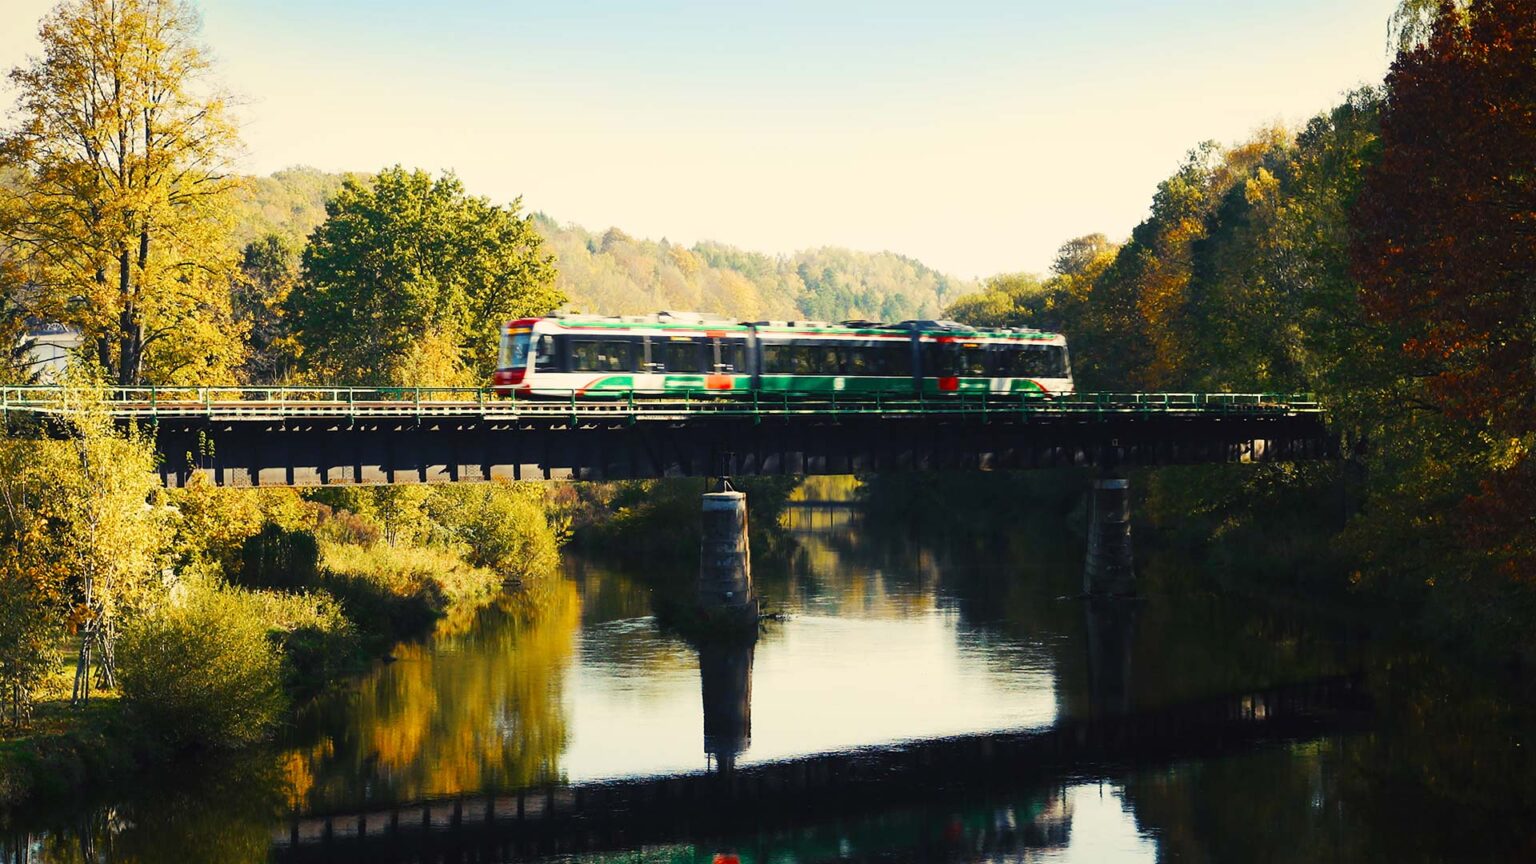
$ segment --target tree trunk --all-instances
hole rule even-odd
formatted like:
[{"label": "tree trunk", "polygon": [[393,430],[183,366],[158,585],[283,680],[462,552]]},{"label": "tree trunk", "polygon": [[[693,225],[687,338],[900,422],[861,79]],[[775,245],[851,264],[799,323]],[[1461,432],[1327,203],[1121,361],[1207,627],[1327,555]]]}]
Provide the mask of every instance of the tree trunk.
[{"label": "tree trunk", "polygon": [[90,687],[89,671],[91,660],[92,625],[87,625],[82,634],[82,639],[77,661],[72,698],[72,705],[83,705],[88,703]]}]

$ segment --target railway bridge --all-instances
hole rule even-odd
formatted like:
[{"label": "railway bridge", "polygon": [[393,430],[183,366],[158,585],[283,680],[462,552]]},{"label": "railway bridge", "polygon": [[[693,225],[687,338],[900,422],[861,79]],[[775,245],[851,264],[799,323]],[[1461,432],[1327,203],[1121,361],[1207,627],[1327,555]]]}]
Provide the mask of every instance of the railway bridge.
[{"label": "railway bridge", "polygon": [[[163,483],[180,487],[199,474],[221,486],[293,486],[432,483],[515,479],[601,480],[661,477],[838,474],[911,470],[1009,470],[1071,466],[1103,467],[1332,458],[1337,449],[1318,405],[1305,396],[1266,394],[1084,393],[1045,399],[1027,394],[798,395],[756,392],[677,396],[634,392],[602,397],[573,391],[561,397],[500,398],[489,388],[171,387],[111,389],[98,407],[122,424],[139,424],[156,441]],[[67,434],[66,416],[80,407],[69,391],[56,387],[0,387],[0,408],[12,433]]]}]

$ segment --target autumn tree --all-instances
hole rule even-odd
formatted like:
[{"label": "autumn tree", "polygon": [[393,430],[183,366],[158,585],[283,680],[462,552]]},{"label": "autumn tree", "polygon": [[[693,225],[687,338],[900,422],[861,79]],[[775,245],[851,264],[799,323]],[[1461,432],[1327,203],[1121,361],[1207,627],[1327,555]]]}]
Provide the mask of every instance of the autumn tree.
[{"label": "autumn tree", "polygon": [[57,472],[71,467],[61,462],[63,451],[56,443],[6,436],[0,438],[0,718],[13,728],[24,725],[30,718],[34,692],[56,660],[55,647],[63,636],[64,599],[68,570],[55,554],[47,513],[51,488],[56,482]]},{"label": "autumn tree", "polygon": [[22,172],[11,206],[0,209],[0,234],[20,252],[28,283],[36,286],[25,311],[33,317],[74,324],[84,333],[93,357],[114,383],[202,381],[224,377],[239,358],[241,341],[230,317],[227,276],[233,262],[227,239],[227,203],[234,182],[225,165],[237,139],[224,100],[207,81],[209,60],[196,39],[198,19],[191,5],[181,0],[64,0],[43,20],[39,33],[43,53],[9,75],[19,95],[19,124],[3,138],[4,157]]},{"label": "autumn tree", "polygon": [[513,318],[548,313],[564,301],[554,284],[555,270],[529,217],[519,216],[520,200],[503,207],[467,194],[452,172],[439,177],[395,166],[364,182],[349,178],[327,206],[327,219],[311,236],[302,258],[302,281],[286,301],[305,367],[318,376],[342,383],[451,386],[484,382],[493,369],[497,350],[497,324]]},{"label": "autumn tree", "polygon": [[1536,573],[1536,528],[1530,520],[1536,475],[1530,453],[1536,442],[1536,179],[1530,158],[1536,151],[1536,17],[1522,0],[1473,0],[1465,16],[1451,3],[1442,4],[1427,42],[1399,55],[1387,80],[1389,96],[1381,118],[1381,159],[1368,171],[1355,212],[1354,264],[1367,314],[1402,331],[1402,347],[1435,410],[1462,425],[1488,472],[1479,492],[1467,501],[1462,531],[1510,575]]},{"label": "autumn tree", "polygon": [[86,702],[92,688],[115,686],[115,642],[125,619],[151,605],[161,589],[159,578],[169,561],[172,520],[167,508],[156,505],[158,482],[154,472],[156,457],[153,442],[140,432],[117,430],[96,386],[66,386],[60,411],[62,442],[47,442],[66,449],[49,489],[46,511],[52,526],[53,555],[68,569],[72,621],[80,636],[72,700]]}]

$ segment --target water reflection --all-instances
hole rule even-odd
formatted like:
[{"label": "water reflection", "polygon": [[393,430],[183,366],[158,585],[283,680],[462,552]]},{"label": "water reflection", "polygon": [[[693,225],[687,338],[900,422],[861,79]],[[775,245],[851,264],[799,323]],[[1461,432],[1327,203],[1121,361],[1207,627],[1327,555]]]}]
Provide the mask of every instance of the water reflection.
[{"label": "water reflection", "polygon": [[300,809],[322,809],[366,803],[411,800],[475,789],[506,789],[560,779],[560,758],[571,738],[562,698],[580,621],[580,604],[575,584],[564,583],[537,615],[507,605],[486,610],[466,633],[441,633],[429,643],[398,646],[393,661],[370,675],[340,698],[332,699],[304,717],[300,735],[311,742],[289,753],[287,760]]},{"label": "water reflection", "polygon": [[747,750],[751,743],[752,717],[752,683],[753,661],[756,639],[727,642],[711,642],[699,645],[700,684],[703,713],[703,747],[720,773],[729,773],[734,769],[737,758]]},{"label": "water reflection", "polygon": [[[545,784],[722,770],[744,779],[764,763],[954,735],[1050,726],[1070,717],[1113,717],[1336,673],[1355,663],[1355,648],[1326,628],[1191,587],[1179,557],[1149,545],[1141,559],[1145,598],[1136,604],[1075,601],[1083,546],[1064,496],[977,493],[992,510],[903,512],[897,504],[911,487],[827,479],[797,490],[779,525],[793,551],[775,566],[753,569],[765,606],[789,613],[753,644],[694,648],[656,622],[657,594],[688,580],[569,556],[565,584],[540,614],[507,605],[397,653],[394,661],[304,718],[289,747],[246,764],[185,771],[82,813],[13,819],[14,833],[0,839],[0,861],[265,861],[274,830],[292,812],[343,812],[439,796],[479,797]],[[1109,782],[1039,778],[973,797],[891,800],[835,820],[804,814],[764,829],[696,824],[676,827],[634,859],[615,854],[578,859],[708,861],[725,849],[747,861],[950,860],[1146,861],[1159,857],[1200,860],[1441,860],[1459,857],[1536,858],[1536,756],[1534,694],[1470,681],[1395,651],[1376,663],[1369,685],[1383,709],[1380,730],[1134,768],[1096,768]],[[547,846],[488,857],[479,860],[539,859]]]}]

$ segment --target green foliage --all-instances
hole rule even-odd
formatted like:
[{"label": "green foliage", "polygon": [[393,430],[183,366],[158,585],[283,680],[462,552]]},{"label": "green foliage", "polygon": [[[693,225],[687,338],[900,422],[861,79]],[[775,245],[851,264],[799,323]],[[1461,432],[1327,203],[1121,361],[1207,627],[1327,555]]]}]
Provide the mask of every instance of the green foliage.
[{"label": "green foliage", "polygon": [[296,347],[283,308],[297,280],[297,257],[292,244],[276,234],[269,234],[245,245],[241,253],[239,268],[231,286],[231,298],[234,322],[247,333],[247,356],[239,371],[241,379],[248,383],[277,383],[288,378],[296,363]]},{"label": "green foliage", "polygon": [[[704,480],[663,479],[581,485],[576,494],[582,499],[577,508],[573,541],[591,554],[621,562],[656,564],[657,579],[692,579],[697,567],[702,529],[700,497],[708,488]],[[767,476],[732,479],[734,488],[747,494],[749,539],[756,565],[765,563],[784,547],[778,524],[778,515],[801,478]]]},{"label": "green foliage", "polygon": [[1036,275],[1024,273],[997,275],[987,280],[981,293],[963,296],[943,310],[946,318],[977,326],[996,327],[1013,327],[1030,326],[1046,330],[1043,313],[1049,300],[1049,289]]},{"label": "green foliage", "polygon": [[241,592],[193,583],[179,602],[167,604],[133,622],[123,633],[119,667],[124,706],[149,736],[176,748],[218,748],[244,745],[266,738],[274,728],[284,706],[279,652],[268,637],[269,626],[259,605]]},{"label": "green foliage", "polygon": [[364,546],[323,541],[320,546],[322,571],[319,586],[339,600],[344,611],[375,648],[428,632],[441,617],[477,608],[492,599],[502,588],[502,576],[487,568],[469,565],[455,552],[439,547],[393,547],[383,544]]},{"label": "green foliage", "polygon": [[554,270],[529,217],[519,217],[520,200],[503,207],[467,194],[451,172],[437,178],[395,166],[364,182],[348,178],[326,206],[327,220],[311,235],[302,257],[303,282],[289,296],[285,307],[301,351],[300,360],[312,374],[330,381],[382,385],[462,385],[482,383],[491,373],[497,348],[496,327],[505,320],[550,312],[565,299],[554,286]]},{"label": "green foliage", "polygon": [[563,537],[563,526],[551,526],[548,495],[539,485],[530,483],[515,484],[496,482],[484,484],[454,484],[436,488],[426,503],[427,511],[452,539],[466,549],[467,560],[476,565],[489,568],[527,588],[553,578],[558,564],[558,546]]},{"label": "green foliage", "polygon": [[305,529],[291,530],[269,523],[258,533],[245,539],[241,547],[240,583],[245,585],[282,587],[314,585],[319,571],[319,544],[314,532]]}]

